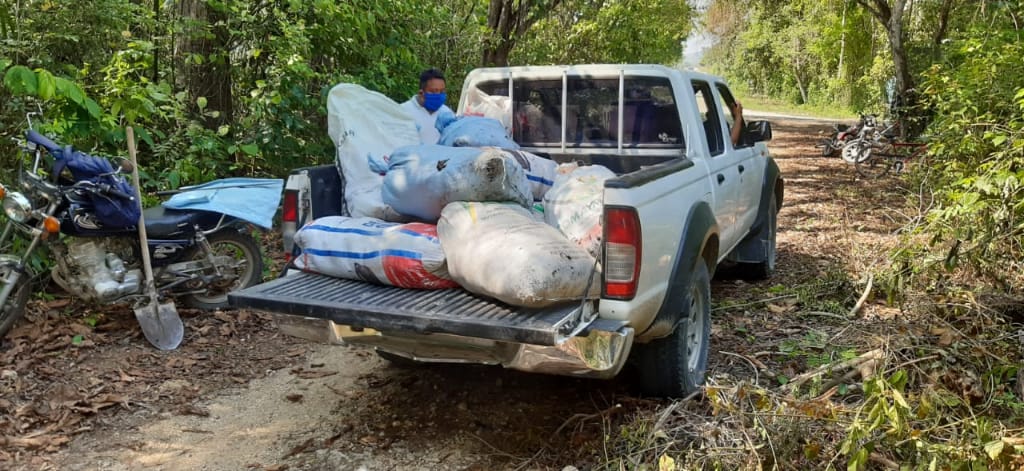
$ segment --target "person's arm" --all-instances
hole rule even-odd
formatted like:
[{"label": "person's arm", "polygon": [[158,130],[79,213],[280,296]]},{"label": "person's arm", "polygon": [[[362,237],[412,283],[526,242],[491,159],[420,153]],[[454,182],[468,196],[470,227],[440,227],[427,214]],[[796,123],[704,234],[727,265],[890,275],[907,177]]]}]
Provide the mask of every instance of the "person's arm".
[{"label": "person's arm", "polygon": [[736,147],[739,143],[744,125],[743,110],[741,103],[740,104],[737,100],[732,107],[732,112],[734,120],[733,126],[731,130],[731,140],[734,147]]}]

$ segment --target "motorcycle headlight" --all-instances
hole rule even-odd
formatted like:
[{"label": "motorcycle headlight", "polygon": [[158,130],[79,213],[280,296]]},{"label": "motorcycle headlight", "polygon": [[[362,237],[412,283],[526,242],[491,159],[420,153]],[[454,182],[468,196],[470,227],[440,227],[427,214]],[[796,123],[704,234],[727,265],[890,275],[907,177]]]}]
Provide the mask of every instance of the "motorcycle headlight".
[{"label": "motorcycle headlight", "polygon": [[18,192],[12,192],[7,195],[3,202],[3,208],[6,215],[11,219],[18,222],[23,222],[29,219],[32,209],[30,201],[22,194]]}]

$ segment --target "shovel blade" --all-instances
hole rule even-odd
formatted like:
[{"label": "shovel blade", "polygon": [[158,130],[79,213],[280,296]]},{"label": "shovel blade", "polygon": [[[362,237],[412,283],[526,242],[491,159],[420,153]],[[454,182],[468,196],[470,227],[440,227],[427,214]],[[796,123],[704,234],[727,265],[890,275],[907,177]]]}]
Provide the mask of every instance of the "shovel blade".
[{"label": "shovel blade", "polygon": [[161,350],[173,350],[179,346],[183,338],[184,329],[182,321],[176,310],[174,304],[168,303],[159,304],[155,303],[150,303],[135,309],[134,313],[146,339],[154,346]]}]

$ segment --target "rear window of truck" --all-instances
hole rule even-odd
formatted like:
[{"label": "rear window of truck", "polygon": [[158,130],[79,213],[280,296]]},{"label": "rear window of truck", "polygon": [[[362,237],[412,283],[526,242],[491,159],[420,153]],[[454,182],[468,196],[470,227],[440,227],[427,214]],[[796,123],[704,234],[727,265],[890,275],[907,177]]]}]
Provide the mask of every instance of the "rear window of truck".
[{"label": "rear window of truck", "polygon": [[[669,79],[661,77],[628,77],[624,79],[620,106],[620,82],[618,78],[599,79],[569,76],[564,84],[565,96],[564,127],[562,108],[563,83],[562,79],[550,80],[525,80],[513,81],[512,133],[514,141],[525,146],[560,146],[564,135],[566,147],[617,148],[621,134],[622,148],[683,148],[685,144],[673,91]],[[485,81],[477,85],[478,90],[492,96],[509,96],[508,80]]]}]

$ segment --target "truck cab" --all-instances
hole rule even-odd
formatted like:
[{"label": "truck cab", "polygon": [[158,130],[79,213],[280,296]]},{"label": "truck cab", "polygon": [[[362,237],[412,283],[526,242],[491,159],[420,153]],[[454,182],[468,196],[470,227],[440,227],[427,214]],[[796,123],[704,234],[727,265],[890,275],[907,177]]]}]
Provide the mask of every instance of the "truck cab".
[{"label": "truck cab", "polygon": [[[601,378],[616,376],[631,355],[640,373],[641,389],[650,395],[683,396],[695,391],[704,381],[710,337],[710,280],[720,263],[734,264],[751,277],[769,277],[775,266],[776,215],[782,203],[784,182],[765,144],[772,136],[769,122],[746,122],[736,143],[731,138],[734,99],[726,83],[718,77],[654,65],[581,65],[476,69],[467,76],[457,111],[461,114],[483,114],[501,120],[522,149],[556,161],[606,166],[617,176],[604,182],[600,269],[590,280],[600,284],[600,297],[535,309],[515,307],[459,289],[432,291],[402,289],[290,270],[283,277],[230,295],[233,305],[282,314],[284,329],[301,337],[370,347],[390,359],[494,364],[526,371]],[[283,228],[286,254],[292,252],[291,237],[302,224],[323,216],[344,214],[343,177],[333,165],[294,170],[286,186]]]}]

